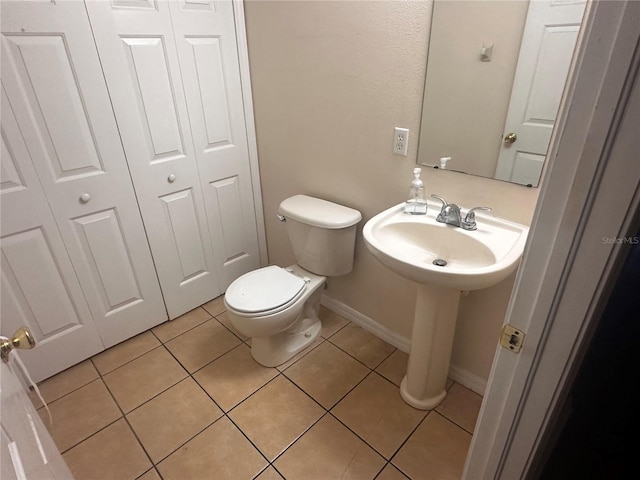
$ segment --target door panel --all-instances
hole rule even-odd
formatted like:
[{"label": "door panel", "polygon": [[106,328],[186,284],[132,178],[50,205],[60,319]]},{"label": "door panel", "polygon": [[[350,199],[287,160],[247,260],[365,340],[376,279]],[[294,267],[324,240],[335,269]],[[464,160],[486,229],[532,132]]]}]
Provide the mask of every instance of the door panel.
[{"label": "door panel", "polygon": [[115,209],[94,213],[81,217],[73,219],[77,237],[85,260],[92,272],[93,277],[99,279],[100,295],[106,316],[111,315],[122,309],[142,301],[141,288],[133,270],[124,234]]},{"label": "door panel", "polygon": [[204,246],[198,235],[194,236],[190,233],[200,231],[192,188],[161,197],[164,204],[165,217],[168,224],[173,225],[173,247],[180,264],[182,274],[181,285],[207,274],[207,267],[205,259]]},{"label": "door panel", "polygon": [[[166,320],[166,314],[119,135],[85,9],[82,2],[65,2],[52,4],[29,2],[3,2],[2,31],[3,65],[3,82],[47,200],[51,208],[103,342],[108,347]],[[115,243],[107,246],[105,241],[79,234],[82,220],[103,218],[105,212],[110,212],[112,223],[104,221],[86,228],[93,230],[109,225],[108,233]],[[119,250],[110,269],[105,267],[104,252],[97,254],[97,248],[108,248],[111,253]],[[113,286],[125,281],[130,283],[133,276],[136,292],[123,293],[127,283],[122,283],[119,293],[109,301],[109,295],[114,295]],[[117,227],[112,221],[117,218]]]},{"label": "door panel", "polygon": [[149,157],[150,163],[169,160],[176,161],[185,157],[185,149],[175,104],[175,95],[171,83],[171,78],[166,61],[166,51],[163,37],[149,38],[126,37],[122,39],[126,49],[130,77],[138,103],[138,110],[141,115],[140,119],[144,126],[147,133],[147,149],[153,155]]},{"label": "door panel", "polygon": [[554,126],[576,43],[586,2],[582,0],[570,2],[560,2],[552,0],[539,0],[530,2],[506,120],[503,137],[509,133],[517,133],[517,142],[510,144],[502,143],[495,175],[497,179],[507,180],[526,185],[538,186],[546,153]]},{"label": "door panel", "polygon": [[48,145],[46,160],[56,182],[90,174],[103,173],[103,168],[91,130],[87,113],[84,107],[84,100],[75,82],[78,73],[74,68],[69,55],[69,46],[63,35],[25,35],[13,36],[5,34],[6,55],[5,60],[10,59],[13,68],[17,71],[25,92],[30,84],[33,89],[29,99],[29,108],[32,118],[39,123],[40,132],[48,137]]},{"label": "door panel", "polygon": [[38,180],[37,175],[4,88],[2,88],[1,112],[2,152],[2,171],[0,200],[1,258],[1,301],[2,334],[8,337],[22,325],[29,326],[39,346],[25,357],[25,362],[36,381],[46,378],[100,351],[104,348],[54,218]]},{"label": "door panel", "polygon": [[97,45],[129,164],[170,318],[175,317],[213,298],[221,293],[213,252],[187,110],[167,2],[159,2],[150,9],[145,7],[145,2],[135,2],[140,8],[125,8],[130,2],[86,2]]},{"label": "door panel", "polygon": [[215,246],[216,264],[219,268],[223,291],[237,276],[259,267],[258,239],[250,171],[246,127],[244,115],[235,29],[231,2],[204,1],[196,3],[184,2],[171,2],[170,7],[196,153],[211,235]]}]

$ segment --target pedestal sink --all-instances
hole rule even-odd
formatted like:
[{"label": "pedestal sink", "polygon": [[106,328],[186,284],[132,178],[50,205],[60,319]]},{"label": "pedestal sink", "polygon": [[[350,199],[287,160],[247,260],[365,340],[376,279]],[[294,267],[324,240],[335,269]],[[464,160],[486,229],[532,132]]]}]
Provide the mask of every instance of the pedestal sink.
[{"label": "pedestal sink", "polygon": [[370,252],[384,265],[396,273],[418,284],[418,288],[407,373],[401,384],[400,390],[403,400],[416,408],[428,410],[436,407],[446,396],[445,386],[448,373],[460,295],[461,291],[483,289],[499,283],[516,269],[523,252],[528,232],[528,227],[486,214],[477,214],[477,230],[471,231],[437,222],[436,217],[440,210],[440,204],[429,202],[427,215],[410,215],[404,213],[404,204],[394,206],[370,219],[363,228],[364,241]]}]

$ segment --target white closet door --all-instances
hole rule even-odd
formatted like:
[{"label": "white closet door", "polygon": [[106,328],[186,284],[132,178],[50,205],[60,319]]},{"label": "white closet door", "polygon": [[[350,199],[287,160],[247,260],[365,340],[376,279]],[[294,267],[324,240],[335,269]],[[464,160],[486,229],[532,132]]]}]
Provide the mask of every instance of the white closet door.
[{"label": "white closet door", "polygon": [[197,2],[175,1],[170,3],[170,7],[184,86],[207,215],[215,248],[216,264],[220,272],[223,291],[237,277],[260,266],[257,229],[250,172],[248,148],[232,2],[201,0]]},{"label": "white closet door", "polygon": [[103,346],[52,214],[39,182],[25,143],[14,115],[13,109],[2,87],[1,112],[1,145],[0,162],[1,166],[0,187],[1,271],[0,334],[8,338],[23,325],[27,326],[35,337],[38,347],[25,356],[24,361],[36,381],[46,378],[102,350]]},{"label": "white closet door", "polygon": [[50,205],[103,342],[108,347],[162,322],[167,317],[114,117],[84,5],[78,1],[40,2],[12,2],[2,1],[2,80],[46,197]]},{"label": "white closet door", "polygon": [[215,265],[194,150],[167,1],[117,0],[105,2],[87,0],[86,4],[120,130],[167,307],[171,319],[219,295],[221,291]]}]

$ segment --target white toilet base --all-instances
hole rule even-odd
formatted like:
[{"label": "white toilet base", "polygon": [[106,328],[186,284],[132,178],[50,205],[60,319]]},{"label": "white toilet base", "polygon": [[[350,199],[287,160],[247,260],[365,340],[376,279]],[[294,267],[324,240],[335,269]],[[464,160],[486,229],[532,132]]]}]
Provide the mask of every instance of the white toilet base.
[{"label": "white toilet base", "polygon": [[284,363],[301,351],[317,339],[320,334],[322,329],[322,325],[319,319],[304,331],[296,332],[290,332],[286,331],[269,337],[253,337],[252,340],[251,354],[256,361],[262,365],[268,367],[275,367]]},{"label": "white toilet base", "polygon": [[274,367],[283,364],[317,339],[322,330],[322,324],[318,316],[322,289],[318,288],[307,301],[301,316],[291,328],[271,336],[259,337],[251,337],[251,352],[254,359],[263,366]]}]

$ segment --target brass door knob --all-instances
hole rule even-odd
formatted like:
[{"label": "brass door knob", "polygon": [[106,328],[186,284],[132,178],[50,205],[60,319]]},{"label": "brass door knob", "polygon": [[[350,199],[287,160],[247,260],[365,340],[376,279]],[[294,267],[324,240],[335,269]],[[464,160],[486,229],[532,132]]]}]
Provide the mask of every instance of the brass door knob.
[{"label": "brass door knob", "polygon": [[35,340],[29,329],[26,327],[22,327],[14,333],[11,339],[4,337],[0,337],[0,353],[2,360],[6,363],[9,359],[10,351],[16,348],[25,349],[32,349],[36,344]]},{"label": "brass door knob", "polygon": [[516,133],[511,132],[504,137],[504,143],[506,144],[510,144],[514,143],[517,139],[517,137]]}]

